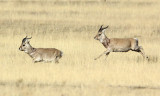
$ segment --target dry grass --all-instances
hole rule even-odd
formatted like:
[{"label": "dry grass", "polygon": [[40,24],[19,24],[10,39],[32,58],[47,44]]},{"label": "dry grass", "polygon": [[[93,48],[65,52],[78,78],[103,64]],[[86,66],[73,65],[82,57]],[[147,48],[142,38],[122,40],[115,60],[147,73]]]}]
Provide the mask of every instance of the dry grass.
[{"label": "dry grass", "polygon": [[[0,55],[1,61],[0,68],[1,84],[0,88],[2,91],[0,95],[7,96],[36,96],[44,96],[56,94],[56,96],[107,96],[128,96],[126,95],[135,96],[152,96],[159,96],[160,78],[159,74],[160,72],[160,60],[159,62],[160,52],[159,50],[160,46],[159,42],[160,32],[159,12],[160,1],[143,0],[131,1],[126,0],[118,1],[119,0],[103,2],[92,1],[88,2],[81,1],[67,2],[62,2],[58,1],[54,2],[48,0],[47,2],[41,1],[34,1],[30,2],[26,1],[4,2],[0,2]],[[143,60],[142,56],[139,54],[134,52],[122,53],[111,53],[106,61],[104,56],[95,62],[94,59],[96,57],[106,49],[97,41],[92,38],[96,35],[98,29],[101,24],[108,25],[110,26],[106,33],[109,38],[118,37],[118,38],[131,37],[135,37],[139,38],[139,42],[151,60],[148,62]],[[18,50],[22,39],[27,35],[32,36],[31,43],[32,47],[52,47],[57,48],[63,51],[64,55],[59,64],[49,63],[33,63],[32,59],[26,54]],[[139,86],[144,88],[135,87],[133,86]]]}]

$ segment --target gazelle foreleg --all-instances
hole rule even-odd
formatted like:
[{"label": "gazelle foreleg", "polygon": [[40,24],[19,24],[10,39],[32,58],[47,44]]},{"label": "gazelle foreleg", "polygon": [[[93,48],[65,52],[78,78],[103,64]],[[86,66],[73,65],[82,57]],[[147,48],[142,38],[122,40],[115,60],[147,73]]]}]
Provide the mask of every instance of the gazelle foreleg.
[{"label": "gazelle foreleg", "polygon": [[109,50],[105,51],[96,58],[93,60],[96,60],[100,58],[103,54],[106,54],[108,56],[110,52],[108,51]]},{"label": "gazelle foreleg", "polygon": [[106,55],[105,61],[106,60],[108,56],[110,53],[111,52],[107,52]]}]

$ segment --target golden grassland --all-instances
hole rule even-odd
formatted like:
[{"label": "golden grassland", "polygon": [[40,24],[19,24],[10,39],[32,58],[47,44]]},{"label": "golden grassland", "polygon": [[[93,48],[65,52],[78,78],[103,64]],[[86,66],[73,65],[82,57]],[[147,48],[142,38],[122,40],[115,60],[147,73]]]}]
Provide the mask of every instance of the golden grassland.
[{"label": "golden grassland", "polygon": [[[0,96],[46,96],[50,95],[57,96],[124,96],[160,96],[160,82],[160,63],[159,59],[160,55],[160,42],[160,14],[160,2],[157,0],[153,1],[149,0],[117,0],[102,2],[104,1],[69,1],[71,2],[63,1],[24,1],[18,0],[20,1],[1,1],[0,4],[0,74]],[[112,38],[133,38],[137,37],[139,39],[139,43],[144,49],[146,54],[150,59],[149,61],[143,60],[143,57],[138,53],[133,52],[123,53],[111,53],[106,60],[104,56],[95,61],[94,58],[106,50],[101,43],[93,39],[102,23],[104,26],[109,25],[109,28],[106,32],[107,37]],[[47,48],[53,47],[62,50],[64,54],[59,64],[49,63],[33,63],[32,59],[26,54],[18,50],[22,40],[26,36],[33,36],[30,41],[31,45],[36,48],[40,47]]]}]

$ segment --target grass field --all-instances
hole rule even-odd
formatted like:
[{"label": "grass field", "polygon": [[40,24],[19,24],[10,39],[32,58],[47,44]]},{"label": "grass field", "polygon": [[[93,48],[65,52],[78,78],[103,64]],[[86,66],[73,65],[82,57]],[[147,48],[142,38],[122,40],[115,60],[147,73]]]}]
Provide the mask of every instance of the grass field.
[{"label": "grass field", "polygon": [[[106,0],[106,2],[100,0],[98,1],[84,1],[86,0],[78,1],[49,1],[51,0],[43,1],[27,1],[19,0],[17,1],[0,1],[0,62],[0,96],[159,96],[160,94],[160,59],[159,61],[160,55],[160,42],[159,44],[160,36],[160,2],[157,0]],[[93,40],[101,24],[105,26],[109,25],[109,29],[105,31],[108,38],[139,38],[139,44],[143,47],[146,54],[150,59],[149,61],[143,60],[143,57],[139,54],[134,52],[122,53],[111,53],[105,61],[105,55],[96,61],[93,59],[106,50],[100,42]],[[56,48],[62,50],[64,54],[59,64],[49,63],[33,63],[32,59],[25,53],[18,50],[22,40],[26,35],[33,38],[30,41],[32,46],[37,48],[41,47],[46,48]]]}]

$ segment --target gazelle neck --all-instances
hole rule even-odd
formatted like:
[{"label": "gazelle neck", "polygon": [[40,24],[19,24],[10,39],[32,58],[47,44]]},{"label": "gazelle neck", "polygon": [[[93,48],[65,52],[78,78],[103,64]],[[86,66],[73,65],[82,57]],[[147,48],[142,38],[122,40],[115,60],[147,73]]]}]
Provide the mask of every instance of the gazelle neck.
[{"label": "gazelle neck", "polygon": [[107,39],[110,39],[108,38],[107,37],[105,34],[102,34],[99,40],[101,43],[106,42]]},{"label": "gazelle neck", "polygon": [[109,45],[110,41],[109,37],[108,39],[106,35],[104,35],[104,39],[103,37],[100,41],[103,45],[106,49]]},{"label": "gazelle neck", "polygon": [[29,55],[35,51],[36,49],[37,48],[33,48],[29,43],[28,46],[28,47],[25,51],[25,53],[29,54]]}]

